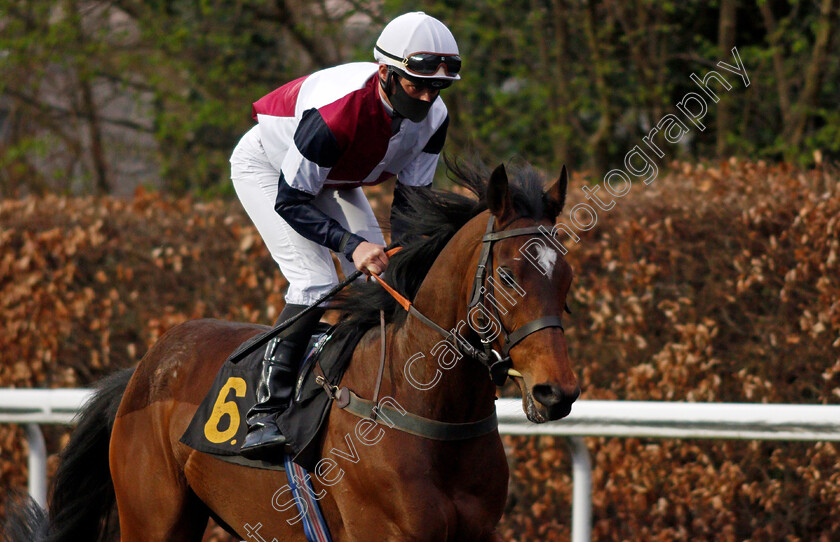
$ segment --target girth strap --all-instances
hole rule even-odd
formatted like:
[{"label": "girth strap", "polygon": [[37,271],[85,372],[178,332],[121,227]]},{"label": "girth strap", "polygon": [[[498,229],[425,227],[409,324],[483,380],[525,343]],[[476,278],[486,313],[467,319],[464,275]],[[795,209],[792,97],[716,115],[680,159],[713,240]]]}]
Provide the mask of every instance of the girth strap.
[{"label": "girth strap", "polygon": [[429,439],[445,441],[471,439],[497,431],[498,423],[496,412],[485,418],[474,422],[460,423],[452,423],[439,421],[419,416],[405,411],[401,411],[387,404],[378,405],[372,401],[358,397],[354,392],[345,387],[340,390],[337,395],[337,405],[353,415],[365,419],[377,420],[380,418],[389,426],[400,431]]}]

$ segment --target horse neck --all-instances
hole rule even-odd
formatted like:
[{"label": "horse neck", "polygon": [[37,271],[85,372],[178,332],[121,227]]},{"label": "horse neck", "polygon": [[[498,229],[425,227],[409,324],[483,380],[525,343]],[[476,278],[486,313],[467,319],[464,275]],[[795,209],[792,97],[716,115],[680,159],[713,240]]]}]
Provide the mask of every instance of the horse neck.
[{"label": "horse neck", "polygon": [[[469,422],[485,417],[493,412],[496,389],[489,377],[487,370],[479,361],[462,357],[450,370],[443,369],[438,361],[444,360],[441,352],[436,350],[437,356],[430,353],[434,346],[444,340],[441,335],[412,315],[397,333],[394,359],[401,360],[400,370],[392,373],[399,396],[407,401],[403,406],[411,412],[434,419],[451,422]],[[467,298],[477,263],[481,238],[487,217],[485,213],[462,228],[439,254],[414,298],[415,309],[448,331],[467,319]],[[429,389],[420,389],[409,381],[405,374],[405,366],[412,357],[419,358],[411,366],[411,373],[418,382],[431,383],[439,373],[438,383]],[[462,334],[467,337],[470,328],[463,323]]]}]

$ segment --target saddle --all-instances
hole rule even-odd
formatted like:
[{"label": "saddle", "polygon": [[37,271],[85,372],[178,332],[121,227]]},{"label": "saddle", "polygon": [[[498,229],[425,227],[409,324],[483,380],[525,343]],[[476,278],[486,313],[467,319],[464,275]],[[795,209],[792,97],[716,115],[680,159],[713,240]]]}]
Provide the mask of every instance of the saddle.
[{"label": "saddle", "polygon": [[[279,455],[275,461],[252,460],[239,455],[239,449],[247,431],[246,414],[255,403],[261,363],[265,348],[258,348],[236,364],[230,360],[254,339],[249,339],[225,361],[180,441],[195,450],[215,456],[219,459],[244,466],[273,470],[285,470],[283,464],[284,458]],[[276,420],[287,441],[287,452],[297,464],[311,471],[320,459],[320,441],[334,398],[326,393],[322,383],[316,381],[316,376],[323,375],[326,382],[337,386],[345,371],[357,342],[362,336],[361,332],[335,337],[335,326],[319,323],[305,355],[296,383],[292,403]]]}]

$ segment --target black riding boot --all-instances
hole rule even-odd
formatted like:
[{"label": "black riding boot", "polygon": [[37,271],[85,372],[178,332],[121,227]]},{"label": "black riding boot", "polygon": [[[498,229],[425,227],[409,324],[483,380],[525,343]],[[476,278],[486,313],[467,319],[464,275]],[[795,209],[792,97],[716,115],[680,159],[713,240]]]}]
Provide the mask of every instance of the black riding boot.
[{"label": "black riding boot", "polygon": [[[315,328],[324,310],[316,309],[294,323],[268,344],[262,365],[262,374],[256,392],[257,401],[246,416],[248,431],[240,450],[241,455],[250,458],[262,458],[282,452],[286,439],[280,431],[276,423],[276,416],[282,413],[290,403],[301,358]],[[277,320],[277,325],[302,312],[308,306],[287,304]]]}]

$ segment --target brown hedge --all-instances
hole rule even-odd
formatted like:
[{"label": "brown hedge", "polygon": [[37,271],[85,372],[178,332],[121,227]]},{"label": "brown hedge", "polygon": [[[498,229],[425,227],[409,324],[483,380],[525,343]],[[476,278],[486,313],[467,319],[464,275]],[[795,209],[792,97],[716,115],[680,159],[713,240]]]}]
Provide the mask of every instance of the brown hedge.
[{"label": "brown hedge", "polygon": [[[648,186],[639,182],[572,247],[568,259],[576,271],[566,334],[586,399],[819,403],[840,404],[840,282],[838,270],[840,199],[837,172],[827,167],[809,170],[733,160],[709,166],[671,164],[670,172]],[[47,197],[0,201],[0,302],[4,316],[0,330],[0,387],[85,387],[112,370],[135,363],[165,329],[184,320],[205,316],[271,323],[281,305],[285,283],[237,202],[176,200],[140,191],[133,199]],[[840,471],[836,444],[588,438],[594,466],[594,538],[598,540],[834,540],[839,539]],[[550,437],[504,437],[511,464],[510,496],[500,529],[507,540],[565,540],[570,536],[571,462],[562,440]],[[25,446],[20,428],[0,425],[0,487],[25,488]],[[55,452],[67,440],[62,428],[47,430],[49,448]],[[370,191],[377,213],[388,209],[387,187]],[[582,178],[574,178],[568,206],[580,201]]]}]

